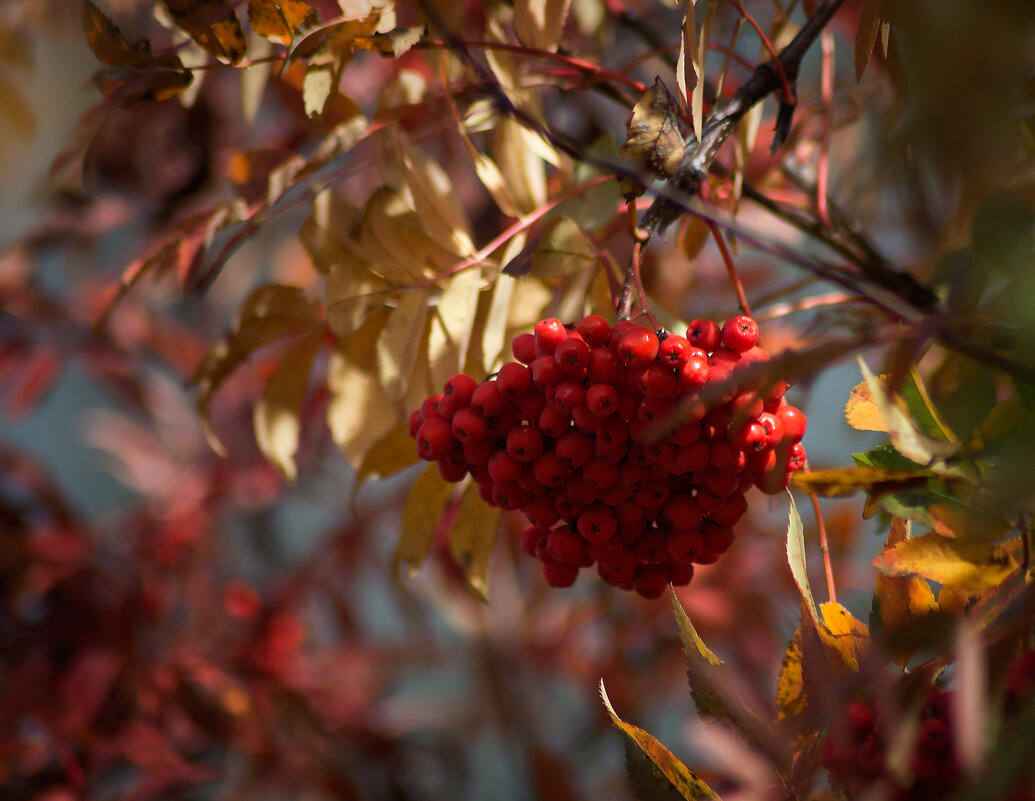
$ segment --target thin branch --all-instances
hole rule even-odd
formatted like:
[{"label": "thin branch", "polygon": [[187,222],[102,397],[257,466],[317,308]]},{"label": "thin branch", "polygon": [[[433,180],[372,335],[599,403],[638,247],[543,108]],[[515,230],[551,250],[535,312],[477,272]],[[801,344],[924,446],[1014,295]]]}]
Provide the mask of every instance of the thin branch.
[{"label": "thin branch", "polygon": [[728,246],[723,235],[715,223],[709,222],[708,225],[712,235],[721,254],[731,282],[738,299],[739,305],[743,314],[751,316],[751,312],[742,283],[740,280]]}]

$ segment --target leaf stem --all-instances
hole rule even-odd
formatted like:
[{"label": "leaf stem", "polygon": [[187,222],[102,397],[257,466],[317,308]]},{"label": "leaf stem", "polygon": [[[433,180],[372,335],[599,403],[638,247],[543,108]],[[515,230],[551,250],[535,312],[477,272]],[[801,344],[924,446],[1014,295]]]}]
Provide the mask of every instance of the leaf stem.
[{"label": "leaf stem", "polygon": [[728,4],[732,5],[749,24],[753,27],[760,38],[763,45],[769,53],[778,75],[781,86],[782,96],[782,102],[790,107],[796,104],[796,99],[782,64],[780,62],[780,56],[770,40],[754,17],[746,12],[740,0],[726,0]]},{"label": "leaf stem", "polygon": [[[815,491],[809,491],[809,495],[817,522],[818,537],[820,550],[822,554],[827,585],[829,600],[833,603],[837,603],[836,591],[828,540],[824,519],[818,497]],[[804,470],[806,474],[812,471],[806,459]]]}]

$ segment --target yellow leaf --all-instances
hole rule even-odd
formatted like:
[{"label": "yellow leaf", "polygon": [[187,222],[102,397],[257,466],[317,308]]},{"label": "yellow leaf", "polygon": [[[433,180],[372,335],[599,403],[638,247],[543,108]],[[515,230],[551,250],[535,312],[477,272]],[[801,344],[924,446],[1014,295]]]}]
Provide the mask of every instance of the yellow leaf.
[{"label": "yellow leaf", "polygon": [[219,0],[164,0],[164,4],[177,25],[187,33],[202,47],[211,54],[235,64],[241,60],[246,52],[247,44],[243,30],[232,8],[228,8]]},{"label": "yellow leaf", "polygon": [[832,653],[835,670],[843,671],[858,671],[859,663],[869,645],[869,631],[867,626],[856,618],[841,605],[835,602],[827,602],[820,605],[820,611],[824,625],[821,631],[822,639]]},{"label": "yellow leaf", "polygon": [[377,33],[367,36],[358,36],[354,41],[356,48],[375,52],[385,56],[400,57],[420,41],[426,30],[424,26],[417,26],[405,28],[398,28],[385,33]]},{"label": "yellow leaf", "polygon": [[473,254],[475,250],[469,231],[469,222],[459,197],[452,186],[452,182],[441,166],[417,148],[408,148],[401,156],[405,172],[405,179],[412,195],[412,200],[423,231],[431,240],[459,255],[468,256]]},{"label": "yellow leaf", "polygon": [[307,335],[295,345],[285,350],[276,370],[267,381],[261,398],[254,410],[254,424],[258,446],[262,452],[289,482],[293,482],[298,474],[294,457],[298,448],[302,408],[314,358],[324,340],[324,331],[319,329]]},{"label": "yellow leaf", "polygon": [[552,52],[556,50],[560,40],[571,2],[571,0],[517,0],[514,4],[514,28],[520,42],[531,47]]},{"label": "yellow leaf", "polygon": [[318,121],[323,118],[337,92],[344,65],[342,61],[335,61],[328,64],[308,65],[303,80],[302,94],[305,113],[312,121]]},{"label": "yellow leaf", "polygon": [[[919,576],[892,576],[878,573],[873,603],[874,609],[884,629],[891,632],[911,621],[939,611],[939,605],[928,582]],[[900,518],[894,518],[885,551],[907,540],[906,533],[908,522]],[[902,668],[910,661],[914,650],[889,638],[887,645],[893,658]]]},{"label": "yellow leaf", "polygon": [[400,420],[398,413],[386,396],[377,377],[375,345],[391,312],[386,307],[373,313],[357,331],[340,342],[332,352],[328,370],[328,382],[331,393],[327,411],[327,421],[334,441],[345,454],[351,466],[358,470],[367,452]]},{"label": "yellow leaf", "polygon": [[482,337],[483,367],[486,373],[494,372],[502,362],[507,360],[510,354],[505,352],[508,312],[516,281],[508,275],[499,274],[493,287],[492,299]]},{"label": "yellow leaf", "polygon": [[612,722],[620,733],[625,751],[627,772],[634,795],[641,801],[678,801],[701,801],[719,798],[708,785],[691,771],[654,737],[643,730],[622,721],[613,709],[601,678],[599,689],[606,710]]},{"label": "yellow leaf", "polygon": [[[402,284],[416,283],[424,278],[424,268],[430,259],[425,257],[436,257],[434,241],[420,227],[422,223],[404,196],[387,187],[379,187],[365,203],[360,229],[360,239],[361,251],[372,271],[395,283]],[[456,258],[448,255],[437,267],[452,266]]]},{"label": "yellow leaf", "polygon": [[985,543],[963,541],[931,533],[905,540],[875,558],[874,565],[886,576],[917,576],[948,585],[962,592],[978,595],[998,585],[1018,566],[1006,548]]},{"label": "yellow leaf", "polygon": [[249,0],[249,21],[252,28],[258,35],[289,45],[295,34],[303,24],[315,12],[304,0]]},{"label": "yellow leaf", "polygon": [[204,358],[196,370],[192,380],[198,387],[197,408],[203,432],[209,444],[217,453],[224,454],[224,449],[211,427],[209,412],[213,396],[226,379],[256,350],[290,334],[300,333],[321,323],[319,302],[307,299],[301,288],[276,284],[259,287],[245,300],[239,312],[238,322],[232,334],[214,347]]},{"label": "yellow leaf", "polygon": [[355,486],[356,491],[367,479],[374,477],[383,478],[395,474],[418,461],[415,439],[409,434],[409,424],[407,419],[395,426],[370,448],[357,471]]},{"label": "yellow leaf", "polygon": [[417,356],[418,347],[424,332],[427,316],[428,294],[423,291],[412,291],[404,294],[391,315],[376,344],[378,371],[386,397],[392,403],[401,399],[406,392]]},{"label": "yellow leaf", "polygon": [[455,487],[443,479],[434,463],[427,467],[413,487],[403,511],[400,538],[395,550],[393,561],[396,572],[404,570],[411,579],[427,557],[442,514],[448,503]]},{"label": "yellow leaf", "polygon": [[857,430],[868,431],[886,432],[888,429],[880,410],[874,401],[867,382],[863,381],[851,390],[845,409],[846,420],[851,427]]},{"label": "yellow leaf", "polygon": [[[678,116],[678,106],[660,78],[656,78],[655,83],[636,104],[627,123],[627,138],[619,150],[620,154],[629,158],[637,165],[661,177],[671,177],[682,162],[686,151]],[[642,193],[642,188],[626,178],[627,186],[622,187],[627,200]]]},{"label": "yellow leaf", "polygon": [[477,483],[469,482],[461,498],[459,510],[449,537],[449,552],[463,570],[469,586],[481,600],[488,602],[488,572],[490,557],[495,545],[501,514],[500,508],[488,506],[480,497]]},{"label": "yellow leaf", "polygon": [[428,356],[431,367],[431,379],[434,386],[441,386],[453,375],[461,371],[465,363],[477,312],[481,282],[479,270],[470,268],[458,273],[448,279],[444,290],[440,296],[431,321]]},{"label": "yellow leaf", "polygon": [[826,496],[849,495],[862,489],[876,497],[886,493],[924,486],[934,474],[929,470],[894,470],[861,466],[850,468],[813,471],[806,473],[796,473],[792,479],[795,486],[807,492],[813,492]]},{"label": "yellow leaf", "polygon": [[512,212],[507,212],[501,202],[501,209],[516,217],[532,213],[547,201],[546,168],[542,157],[531,145],[534,138],[520,123],[508,116],[499,121],[493,132],[491,150],[504,182],[504,190],[514,208]]},{"label": "yellow leaf", "polygon": [[559,216],[548,223],[544,230],[532,261],[530,275],[539,278],[553,278],[568,275],[585,269],[593,264],[597,257],[596,251],[580,228],[569,217]]},{"label": "yellow leaf", "polygon": [[803,657],[801,641],[802,633],[800,623],[793,635],[783,658],[779,676],[776,697],[778,709],[778,719],[793,717],[799,714],[805,709],[804,682],[802,661]]},{"label": "yellow leaf", "polygon": [[[690,109],[691,95],[701,77],[697,72],[694,64],[697,45],[697,39],[695,17],[695,8],[696,0],[686,0],[686,9],[681,27],[681,34],[676,71],[676,77],[681,103],[686,103],[686,108]],[[695,135],[700,139],[700,123],[694,119]]]}]

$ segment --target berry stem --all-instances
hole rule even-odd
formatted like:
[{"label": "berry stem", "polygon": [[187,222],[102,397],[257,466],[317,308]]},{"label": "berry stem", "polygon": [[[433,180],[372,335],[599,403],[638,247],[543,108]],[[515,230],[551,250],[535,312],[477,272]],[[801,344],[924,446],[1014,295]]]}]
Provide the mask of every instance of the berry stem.
[{"label": "berry stem", "polygon": [[722,255],[729,276],[735,290],[742,313],[748,316],[753,316],[750,309],[744,290],[727,244],[716,222],[708,221],[708,225]]},{"label": "berry stem", "polygon": [[[824,568],[827,584],[829,600],[833,603],[837,603],[836,591],[825,523],[817,494],[810,490],[809,495],[817,522],[818,537],[820,549],[823,556]],[[812,471],[806,459],[803,472],[807,474]]]}]

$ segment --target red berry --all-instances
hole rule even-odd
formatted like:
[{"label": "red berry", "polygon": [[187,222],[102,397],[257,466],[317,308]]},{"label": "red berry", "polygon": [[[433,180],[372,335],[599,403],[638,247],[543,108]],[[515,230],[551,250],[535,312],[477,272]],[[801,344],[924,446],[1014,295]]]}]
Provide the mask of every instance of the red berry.
[{"label": "red berry", "polygon": [[491,457],[496,451],[494,443],[489,438],[481,438],[466,441],[462,445],[462,449],[464,460],[469,464],[473,466],[482,466],[487,465]]},{"label": "red berry", "polygon": [[494,381],[487,381],[477,387],[471,397],[470,408],[483,417],[490,418],[502,413],[506,407],[506,400],[500,394]]},{"label": "red berry", "polygon": [[759,423],[765,429],[766,435],[764,449],[767,450],[774,448],[782,441],[784,434],[783,424],[777,415],[767,412],[762,412],[757,418]]},{"label": "red berry", "polygon": [[554,357],[560,367],[567,375],[578,376],[584,375],[589,361],[590,347],[582,340],[570,337],[563,342],[559,344],[554,352]]},{"label": "red berry", "polygon": [[715,524],[706,521],[701,528],[701,532],[703,537],[706,550],[714,554],[723,554],[730,546],[734,540],[734,533],[732,528]]},{"label": "red berry", "polygon": [[679,389],[676,377],[671,368],[659,362],[655,362],[648,365],[646,369],[640,374],[637,383],[637,389],[645,396],[649,398],[668,398],[674,396]]},{"label": "red berry", "polygon": [[490,420],[490,430],[496,437],[504,437],[514,428],[521,424],[521,417],[515,413],[510,411],[505,411]]},{"label": "red berry", "polygon": [[585,504],[591,504],[599,498],[600,492],[600,488],[595,484],[588,480],[580,474],[570,477],[565,486],[565,492],[572,501]]},{"label": "red berry", "polygon": [[622,337],[626,332],[637,328],[636,324],[628,320],[623,320],[618,322],[613,326],[609,335],[608,343],[609,347],[617,351],[618,345]]},{"label": "red berry", "polygon": [[703,521],[703,515],[699,506],[689,495],[679,494],[669,498],[661,510],[661,517],[671,529],[688,529],[695,528]]},{"label": "red berry", "polygon": [[443,397],[442,395],[435,395],[426,399],[422,405],[421,410],[422,417],[425,421],[432,417],[440,416],[438,413],[438,406]]},{"label": "red berry", "polygon": [[670,333],[660,345],[657,359],[667,366],[677,369],[687,362],[693,350],[688,340],[684,337]]},{"label": "red berry", "polygon": [[578,576],[579,568],[573,565],[564,564],[556,562],[543,562],[542,569],[545,581],[550,586],[556,588],[564,588],[572,586],[575,582]]},{"label": "red berry", "polygon": [[519,509],[531,500],[531,495],[514,480],[501,483],[494,483],[492,495],[494,504],[503,509],[509,511]]},{"label": "red berry", "polygon": [[538,429],[527,425],[523,425],[513,429],[508,433],[506,442],[507,452],[515,461],[522,463],[533,462],[542,454],[544,444],[542,435]]},{"label": "red berry", "polygon": [[489,474],[493,481],[497,483],[501,483],[509,481],[516,481],[522,475],[522,469],[521,464],[509,455],[507,451],[496,451],[489,460],[488,465]]},{"label": "red berry", "polygon": [[634,583],[635,591],[646,599],[657,599],[663,595],[669,581],[668,571],[660,567],[652,566],[638,569]]},{"label": "red berry", "polygon": [[618,483],[620,475],[620,468],[614,463],[595,459],[584,466],[581,470],[582,477],[600,489],[604,490]]},{"label": "red berry", "polygon": [[758,452],[765,449],[767,441],[767,431],[759,422],[751,421],[741,426],[730,434],[730,442],[737,448],[748,453]]},{"label": "red berry", "polygon": [[453,464],[439,459],[436,463],[439,471],[444,480],[448,482],[460,482],[467,474],[467,467],[461,464]]},{"label": "red berry", "polygon": [[593,413],[605,418],[617,410],[619,397],[618,392],[612,384],[594,384],[586,390],[585,397],[586,405]]},{"label": "red berry", "polygon": [[658,339],[655,333],[646,328],[634,327],[623,334],[616,349],[620,361],[627,365],[645,365],[653,362],[658,353],[659,347]]},{"label": "red berry", "polygon": [[718,347],[720,342],[720,330],[717,324],[710,320],[694,319],[688,326],[686,337],[690,344],[710,353]]},{"label": "red berry", "polygon": [[620,445],[626,442],[628,438],[628,423],[617,417],[609,417],[604,420],[600,424],[596,431],[596,437],[598,441],[611,445]]},{"label": "red berry", "polygon": [[419,410],[412,413],[409,419],[409,425],[408,432],[410,436],[415,438],[420,427],[423,422],[423,418]]},{"label": "red berry", "polygon": [[697,528],[674,529],[666,538],[666,548],[673,559],[682,564],[689,564],[695,561],[704,550],[704,537]]},{"label": "red berry", "polygon": [[535,347],[537,357],[552,356],[556,348],[568,338],[568,333],[563,324],[555,318],[548,318],[538,322],[534,328]]},{"label": "red berry", "polygon": [[774,469],[777,463],[777,456],[775,450],[769,449],[764,451],[749,454],[745,469],[755,475],[767,473]]},{"label": "red berry", "polygon": [[648,509],[659,509],[664,505],[668,498],[670,493],[670,489],[668,483],[648,483],[647,486],[637,491],[633,497],[636,502]]},{"label": "red berry", "polygon": [[746,352],[755,346],[758,340],[759,333],[757,324],[750,316],[740,315],[729,320],[723,325],[720,338],[723,346],[739,353]]},{"label": "red berry", "polygon": [[545,452],[532,463],[534,478],[547,487],[556,488],[562,486],[568,477],[570,470],[553,452]]},{"label": "red berry", "polygon": [[[721,506],[709,515],[716,525],[733,528],[747,511],[748,505],[744,495],[735,493],[725,498]],[[719,552],[716,548],[712,547],[712,543],[707,540],[707,546],[710,551]]]},{"label": "red berry", "polygon": [[519,334],[515,337],[511,344],[512,353],[517,360],[525,364],[529,364],[536,358],[535,349],[535,338],[533,334],[528,332]]},{"label": "red berry", "polygon": [[704,471],[704,486],[713,493],[718,496],[723,498],[731,495],[737,491],[740,481],[740,475],[727,473],[713,468]]},{"label": "red berry", "polygon": [[664,563],[669,555],[666,548],[666,537],[657,529],[652,529],[641,536],[635,544],[634,551],[641,564],[650,565],[658,565]]},{"label": "red berry", "polygon": [[588,543],[602,543],[612,538],[617,530],[618,521],[613,510],[603,505],[594,505],[586,508],[578,518],[577,525],[578,532]]},{"label": "red berry", "polygon": [[583,403],[573,407],[571,411],[573,422],[576,428],[580,431],[587,434],[595,435],[606,418],[600,416],[595,414]]},{"label": "red berry", "polygon": [[599,348],[591,351],[587,365],[587,379],[592,384],[600,383],[617,384],[621,381],[624,375],[624,369],[614,352],[609,349]]},{"label": "red berry", "polygon": [[444,397],[451,398],[461,406],[464,406],[468,404],[473,393],[477,386],[477,382],[471,376],[461,373],[455,375],[448,379],[444,386]]},{"label": "red berry", "polygon": [[445,457],[452,449],[456,442],[451,430],[451,424],[442,418],[435,415],[423,423],[417,433],[417,452],[419,457],[428,461],[434,461]]},{"label": "red berry", "polygon": [[545,547],[546,553],[559,563],[576,565],[580,563],[585,555],[586,541],[568,524],[557,528],[549,533]]},{"label": "red berry", "polygon": [[702,430],[702,424],[698,421],[685,423],[675,430],[670,436],[670,438],[674,445],[682,447],[692,444],[700,438]]},{"label": "red berry", "polygon": [[716,468],[724,472],[737,473],[742,472],[746,465],[746,454],[727,440],[720,439],[713,442],[711,446],[711,464]]},{"label": "red berry", "polygon": [[528,519],[534,524],[541,527],[548,528],[556,523],[559,519],[559,514],[554,507],[552,499],[544,497],[542,498],[537,498],[524,505],[522,509]]},{"label": "red berry", "polygon": [[483,439],[488,436],[489,426],[487,420],[468,407],[459,410],[452,419],[451,428],[452,434],[458,441],[465,443],[471,440]]},{"label": "red berry", "polygon": [[523,420],[530,422],[535,422],[547,406],[547,402],[543,393],[536,388],[532,388],[527,392],[515,399],[511,403],[511,407],[516,414]]},{"label": "red berry", "polygon": [[587,344],[593,348],[599,348],[607,344],[611,328],[606,319],[598,315],[590,314],[583,318],[577,326],[577,330],[582,336]]},{"label": "red berry", "polygon": [[581,467],[590,461],[593,457],[593,438],[581,431],[572,430],[557,439],[554,450],[559,459],[570,467],[575,468]]},{"label": "red berry", "polygon": [[573,380],[567,380],[556,386],[553,396],[554,400],[553,408],[560,413],[571,413],[574,408],[582,404],[585,399],[585,388],[581,382]]},{"label": "red berry", "polygon": [[554,386],[565,380],[567,376],[556,362],[552,355],[536,358],[529,366],[531,373],[533,382],[538,386],[544,388],[550,386]]},{"label": "red berry", "polygon": [[630,552],[624,552],[611,559],[599,562],[598,573],[605,582],[613,586],[621,588],[632,589],[636,573],[636,564],[635,555]]},{"label": "red berry", "polygon": [[674,458],[676,464],[682,473],[690,473],[702,471],[710,464],[711,457],[709,443],[702,438],[690,445],[677,448]]},{"label": "red berry", "polygon": [[532,378],[528,367],[515,362],[508,362],[501,367],[497,375],[496,383],[498,392],[505,398],[514,399],[526,393],[531,386]]},{"label": "red berry", "polygon": [[571,429],[571,416],[558,412],[546,406],[539,415],[537,422],[538,428],[545,434],[554,438],[558,438]]},{"label": "red berry", "polygon": [[792,472],[803,469],[807,458],[806,451],[800,443],[795,443],[790,447],[788,459],[787,469]]},{"label": "red berry", "polygon": [[688,585],[692,580],[694,573],[694,568],[692,564],[676,564],[674,563],[667,566],[670,584],[676,587],[680,587]]},{"label": "red berry", "polygon": [[791,442],[795,443],[800,442],[804,435],[807,423],[807,418],[800,410],[793,406],[789,405],[784,405],[777,410],[776,415],[780,420],[783,425],[784,437]]},{"label": "red berry", "polygon": [[691,357],[678,369],[677,380],[679,387],[685,391],[697,391],[709,382],[711,370],[709,363],[706,357],[696,355]]},{"label": "red berry", "polygon": [[529,525],[522,533],[520,539],[521,549],[531,556],[536,556],[538,551],[541,549],[540,544],[544,545],[550,532],[547,528],[535,525]]}]

